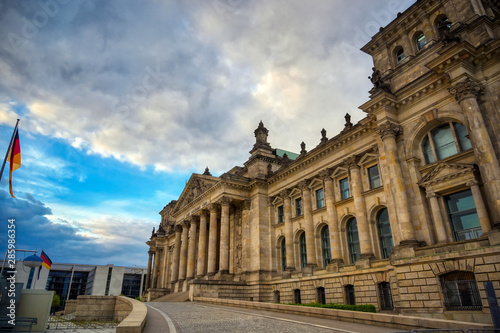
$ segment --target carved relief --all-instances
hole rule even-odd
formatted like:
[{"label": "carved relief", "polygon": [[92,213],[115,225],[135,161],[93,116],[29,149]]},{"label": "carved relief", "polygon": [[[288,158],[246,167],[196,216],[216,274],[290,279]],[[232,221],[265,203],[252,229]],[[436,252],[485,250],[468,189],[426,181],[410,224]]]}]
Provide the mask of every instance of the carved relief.
[{"label": "carved relief", "polygon": [[240,210],[236,210],[235,222],[236,226],[235,231],[235,270],[236,273],[241,273],[242,269],[242,258],[243,254],[242,251],[243,247],[242,242],[242,219],[241,212]]},{"label": "carved relief", "polygon": [[402,131],[401,126],[395,124],[389,121],[388,121],[384,123],[375,128],[375,132],[383,139],[388,138],[386,137],[391,137],[395,138],[402,133]]},{"label": "carved relief", "polygon": [[480,84],[468,78],[463,81],[458,83],[451,87],[447,89],[455,98],[459,103],[463,100],[469,98],[477,98],[481,90]]}]

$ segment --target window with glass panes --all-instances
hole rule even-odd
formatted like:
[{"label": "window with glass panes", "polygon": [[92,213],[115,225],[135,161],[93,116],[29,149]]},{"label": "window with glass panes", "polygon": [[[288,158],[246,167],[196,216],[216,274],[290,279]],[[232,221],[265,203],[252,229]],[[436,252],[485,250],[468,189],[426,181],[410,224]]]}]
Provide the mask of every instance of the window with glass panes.
[{"label": "window with glass panes", "polygon": [[324,197],[324,193],[323,189],[319,189],[315,191],[316,195],[316,206],[319,210],[319,208],[323,208],[325,204]]},{"label": "window with glass panes", "polygon": [[417,37],[415,43],[416,41],[417,50],[421,50],[426,44],[426,38],[424,34],[422,33]]},{"label": "window with glass panes", "polygon": [[455,241],[473,239],[481,236],[482,232],[474,201],[471,190],[466,190],[459,192],[444,196],[443,196],[448,212],[449,219],[451,224],[454,235]]},{"label": "window with glass panes", "polygon": [[347,234],[349,253],[351,264],[355,264],[356,260],[360,258],[360,248],[359,237],[358,233],[357,222],[355,218],[352,218],[348,221],[347,226]]},{"label": "window with glass panes", "polygon": [[370,189],[374,189],[379,187],[381,186],[380,175],[378,165],[374,165],[374,166],[367,168],[370,184]]},{"label": "window with glass panes", "polygon": [[350,197],[349,185],[348,178],[344,178],[339,181],[340,188],[341,194],[341,199],[346,199]]},{"label": "window with glass panes", "polygon": [[302,198],[298,198],[295,200],[296,212],[296,216],[301,216],[303,214],[302,209]]},{"label": "window with glass panes", "polygon": [[394,246],[393,243],[392,233],[389,219],[388,210],[384,207],[377,215],[377,226],[379,237],[379,241],[381,250],[381,254],[384,259],[388,258],[392,252]]},{"label": "window with glass panes", "polygon": [[283,206],[279,206],[278,209],[278,223],[283,223],[284,221],[284,210]]},{"label": "window with glass panes", "polygon": [[321,239],[323,258],[323,262],[325,268],[331,261],[331,252],[329,234],[329,228],[328,226],[324,226],[321,230]]},{"label": "window with glass panes", "polygon": [[285,270],[286,268],[286,245],[285,238],[283,238],[280,245],[281,249],[281,260],[282,270]]},{"label": "window with glass panes", "polygon": [[454,123],[450,122],[439,126],[431,130],[424,138],[421,145],[426,164],[434,163],[434,162],[454,155],[467,150],[471,149],[471,144],[465,126],[459,123]]},{"label": "window with glass panes", "polygon": [[307,266],[307,258],[306,243],[305,232],[302,232],[299,238],[300,255],[301,261],[301,267],[304,268]]}]

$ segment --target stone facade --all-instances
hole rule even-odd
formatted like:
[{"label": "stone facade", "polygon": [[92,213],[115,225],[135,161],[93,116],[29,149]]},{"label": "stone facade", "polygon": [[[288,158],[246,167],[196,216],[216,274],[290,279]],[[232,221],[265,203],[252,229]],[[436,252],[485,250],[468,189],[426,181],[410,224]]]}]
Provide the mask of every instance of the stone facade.
[{"label": "stone facade", "polygon": [[500,296],[500,55],[500,7],[498,1],[419,0],[376,35],[361,49],[374,58],[370,100],[360,107],[368,116],[354,125],[346,114],[344,131],[329,139],[323,129],[317,146],[308,152],[304,143],[299,155],[272,148],[267,139],[269,133],[262,121],[254,132],[256,141],[246,162],[217,177],[212,176],[207,168],[203,174],[193,174],[179,198],[164,207],[159,228],[147,243],[150,247],[146,286],[150,299],[174,292],[189,291],[192,297],[200,296],[283,303],[320,301],[340,303],[375,304],[377,309],[438,318],[491,323],[484,282],[491,282]]}]

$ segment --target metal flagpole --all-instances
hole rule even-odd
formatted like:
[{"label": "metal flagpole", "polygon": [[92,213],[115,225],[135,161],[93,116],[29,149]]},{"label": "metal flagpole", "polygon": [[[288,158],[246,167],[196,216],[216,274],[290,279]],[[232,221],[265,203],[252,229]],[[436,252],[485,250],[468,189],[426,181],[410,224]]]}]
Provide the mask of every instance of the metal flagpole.
[{"label": "metal flagpole", "polygon": [[69,300],[71,289],[73,276],[74,274],[75,265],[72,266],[72,267],[70,280],[69,285],[68,291],[66,299],[66,301]]},{"label": "metal flagpole", "polygon": [[18,124],[20,120],[21,119],[17,119],[17,120],[14,131],[13,132],[9,145],[6,153],[5,156],[0,172],[0,182],[2,177],[6,162],[9,152],[11,149],[14,137],[15,134],[18,127]]}]

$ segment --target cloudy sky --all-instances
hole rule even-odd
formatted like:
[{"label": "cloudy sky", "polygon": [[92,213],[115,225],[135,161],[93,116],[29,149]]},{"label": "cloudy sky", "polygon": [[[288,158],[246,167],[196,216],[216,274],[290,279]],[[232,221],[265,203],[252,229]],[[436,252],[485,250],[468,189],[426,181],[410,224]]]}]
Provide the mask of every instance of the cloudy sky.
[{"label": "cloudy sky", "polygon": [[246,160],[255,140],[253,132],[261,119],[269,130],[269,141],[272,146],[299,153],[302,140],[310,150],[320,142],[322,127],[330,138],[342,131],[345,113],[350,113],[355,123],[365,116],[357,107],[367,101],[371,84],[367,78],[371,73],[372,59],[359,50],[376,32],[416,0],[297,0],[277,1],[255,0],[147,0],[143,1],[121,0],[108,1],[86,0],[3,0],[0,4],[0,153],[3,157],[17,118],[21,119],[20,132],[22,167],[14,173],[14,200],[8,193],[8,172],[4,173],[0,186],[0,253],[5,253],[8,218],[16,219],[16,246],[21,249],[43,249],[56,262],[146,266],[147,260],[146,241],[159,221],[158,213],[169,201],[177,198],[192,172],[201,173],[207,165],[215,177]]}]

